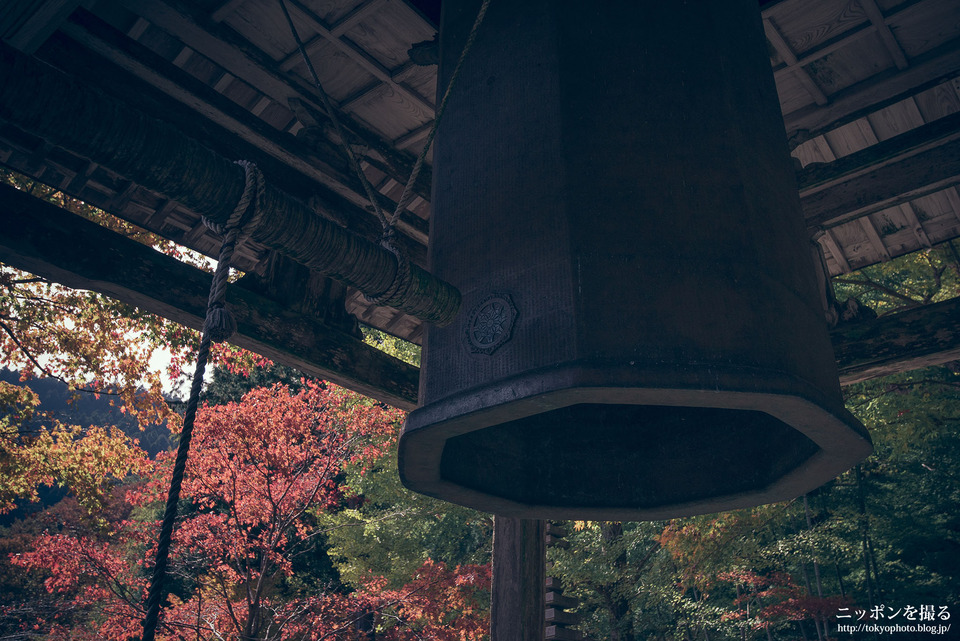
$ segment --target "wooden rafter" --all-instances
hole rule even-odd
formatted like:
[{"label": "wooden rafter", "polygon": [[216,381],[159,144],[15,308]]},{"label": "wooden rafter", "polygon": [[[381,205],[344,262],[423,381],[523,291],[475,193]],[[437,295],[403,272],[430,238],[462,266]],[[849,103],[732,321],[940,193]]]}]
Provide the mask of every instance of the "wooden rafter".
[{"label": "wooden rafter", "polygon": [[852,270],[846,259],[845,254],[832,232],[827,228],[818,240],[829,250],[830,254],[836,262],[843,273],[848,273]]},{"label": "wooden rafter", "polygon": [[168,96],[191,108],[202,112],[209,118],[227,128],[246,141],[359,206],[365,204],[354,189],[348,188],[353,178],[341,168],[335,168],[320,158],[294,152],[260,120],[248,117],[249,112],[186,74],[165,66],[170,65],[142,47],[130,46],[123,48],[119,42],[111,41],[109,30],[96,28],[96,22],[92,19],[65,25],[62,30],[74,41],[158,89]]},{"label": "wooden rafter", "polygon": [[797,57],[770,18],[763,18],[763,25],[766,36],[770,43],[778,53],[792,73],[801,83],[818,105],[824,105],[828,103],[827,97],[809,74],[799,62]]},{"label": "wooden rafter", "polygon": [[899,207],[905,218],[911,224],[911,229],[919,242],[922,246],[928,248],[932,247],[930,240],[913,206],[908,202],[899,205]]},{"label": "wooden rafter", "polygon": [[[305,49],[310,56],[314,55],[324,42],[331,42],[339,49],[337,42],[344,34],[355,26],[372,11],[378,8],[385,0],[367,0],[341,19],[335,24],[319,32],[317,36],[305,44]],[[285,71],[289,71],[303,62],[299,51],[295,51],[280,61],[279,68]],[[309,20],[310,26],[322,25],[321,21],[312,16]]]},{"label": "wooden rafter", "polygon": [[945,194],[956,217],[960,222],[960,193],[956,187],[952,187],[945,190]]},{"label": "wooden rafter", "polygon": [[[65,29],[71,40],[111,60],[118,65],[118,72],[112,73],[102,63],[96,66],[96,75],[100,80],[113,79],[107,86],[124,87],[128,92],[136,86],[137,79],[171,96],[184,107],[201,111],[224,129],[204,142],[212,146],[225,145],[237,149],[240,142],[246,143],[251,150],[257,149],[256,160],[262,164],[264,152],[278,164],[272,175],[289,177],[300,175],[319,186],[328,187],[332,182],[331,176],[341,176],[343,182],[355,181],[345,166],[333,167],[303,142],[275,129],[229,99],[135,43],[122,44],[113,40],[113,32],[92,16],[79,12]],[[359,195],[342,184],[332,181],[340,187],[334,192],[322,192],[318,189],[311,190],[334,217],[349,224],[350,228],[372,239],[379,237],[380,228],[374,217],[363,207],[366,203]],[[401,243],[414,263],[424,264],[427,222],[406,212],[400,219]],[[92,57],[86,50],[69,47],[67,42],[51,43],[50,50],[62,54],[62,58],[76,63],[80,72],[93,66],[81,62]],[[384,204],[389,207],[393,202],[384,198]],[[146,95],[147,91],[137,91],[135,95]],[[209,125],[202,130],[212,131]],[[349,200],[340,194],[349,194]],[[120,70],[131,75],[125,77]]]},{"label": "wooden rafter", "polygon": [[865,216],[857,220],[859,223],[874,250],[878,253],[883,261],[889,261],[891,257],[873,222],[869,216]]},{"label": "wooden rafter", "polygon": [[33,3],[32,11],[23,21],[7,27],[13,27],[8,30],[0,29],[0,37],[12,46],[27,53],[34,53],[70,14],[77,7],[82,4],[81,0],[43,0]]},{"label": "wooden rafter", "polygon": [[[233,78],[240,79],[281,105],[287,105],[290,99],[308,100],[317,112],[323,113],[322,103],[314,88],[297,76],[280,70],[276,62],[265,56],[256,55],[245,41],[232,31],[216,23],[200,25],[198,16],[188,15],[163,2],[138,2],[134,0],[124,0],[131,10],[140,14],[153,25],[175,35],[183,43],[215,63]],[[394,145],[358,123],[348,114],[344,112],[338,115],[346,127],[379,153],[388,155],[388,162],[379,169],[389,172],[395,168],[404,174],[400,179],[404,181],[413,161],[394,151]],[[415,187],[416,193],[429,200],[429,170]],[[432,118],[432,106],[428,115]]]},{"label": "wooden rafter", "polygon": [[[344,54],[365,71],[376,78],[379,82],[385,85],[414,104],[432,119],[434,112],[434,105],[428,100],[394,80],[390,71],[372,57],[342,37],[342,31],[327,26],[308,9],[294,0],[290,0],[291,6],[297,9],[298,18],[306,23],[317,32],[318,36],[311,44],[314,48],[320,46],[324,41],[332,43],[340,53]],[[281,64],[281,68],[286,64],[285,72],[296,66],[299,53],[294,51]],[[307,51],[311,53],[309,45]],[[350,15],[343,19],[348,20]]]},{"label": "wooden rafter", "polygon": [[880,9],[874,0],[860,0],[860,5],[869,18],[872,24],[876,29],[885,47],[890,54],[897,68],[903,70],[909,66],[905,55],[903,51],[887,23]]}]

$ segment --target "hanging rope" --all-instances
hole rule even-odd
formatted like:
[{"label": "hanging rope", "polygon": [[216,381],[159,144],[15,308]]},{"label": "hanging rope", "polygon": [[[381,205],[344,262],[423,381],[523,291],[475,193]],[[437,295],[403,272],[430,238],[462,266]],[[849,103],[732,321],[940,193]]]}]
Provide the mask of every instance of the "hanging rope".
[{"label": "hanging rope", "polygon": [[417,159],[397,205],[396,210],[388,222],[390,226],[394,225],[413,197],[413,187],[419,175],[435,136],[453,88],[458,79],[465,60],[475,41],[491,0],[483,0],[465,44],[440,103],[436,111],[433,123],[423,147]]},{"label": "hanging rope", "polygon": [[218,262],[211,285],[206,316],[189,398],[185,414],[158,542],[154,569],[146,603],[142,641],[154,641],[160,612],[169,551],[192,434],[211,343],[226,341],[236,330],[236,322],[224,305],[225,294],[231,259],[242,233],[257,226],[261,215],[260,200],[264,191],[264,178],[253,162],[237,161],[245,170],[245,184],[244,191],[232,214],[224,225],[216,225],[204,218],[204,223],[211,229],[223,236]]},{"label": "hanging rope", "polygon": [[412,271],[409,260],[396,243],[395,225],[414,197],[413,187],[417,180],[434,139],[442,117],[467,55],[475,41],[491,0],[483,0],[468,37],[437,110],[425,143],[416,161],[392,216],[387,217],[381,208],[377,194],[362,169],[345,134],[337,114],[328,95],[325,91],[287,8],[285,0],[278,0],[303,60],[310,74],[328,116],[332,123],[350,164],[357,176],[382,226],[381,245],[395,256],[397,261],[397,270],[393,281],[387,290],[376,295],[365,295],[366,299],[375,304],[390,304],[398,293],[405,291],[410,284]]}]

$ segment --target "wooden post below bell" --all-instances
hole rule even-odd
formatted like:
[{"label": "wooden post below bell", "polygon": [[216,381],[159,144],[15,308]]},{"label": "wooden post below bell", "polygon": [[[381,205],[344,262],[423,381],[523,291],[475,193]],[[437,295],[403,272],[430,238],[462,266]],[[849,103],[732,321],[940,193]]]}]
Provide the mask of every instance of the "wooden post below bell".
[{"label": "wooden post below bell", "polygon": [[491,641],[542,641],[544,632],[545,538],[545,521],[496,516],[494,520],[493,571],[491,606]]}]

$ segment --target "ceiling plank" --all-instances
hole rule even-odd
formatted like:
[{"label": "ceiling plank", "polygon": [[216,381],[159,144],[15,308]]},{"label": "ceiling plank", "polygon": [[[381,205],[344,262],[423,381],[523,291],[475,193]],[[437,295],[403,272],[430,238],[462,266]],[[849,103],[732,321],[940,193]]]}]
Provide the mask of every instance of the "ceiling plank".
[{"label": "ceiling plank", "polygon": [[[232,30],[215,22],[200,24],[201,17],[184,13],[163,2],[139,2],[135,0],[122,0],[129,10],[147,19],[156,26],[175,35],[180,41],[221,67],[232,76],[247,83],[282,105],[288,105],[291,99],[309,102],[310,107],[317,113],[326,114],[317,90],[291,74],[286,74],[277,68],[277,63],[259,52],[252,51],[252,46]],[[363,126],[340,108],[337,115],[344,127],[386,159],[386,164],[379,169],[386,172],[401,172],[404,176],[394,176],[404,183],[415,160],[400,152],[390,142],[368,128]],[[430,199],[430,168],[425,166],[415,186],[416,193],[428,200]],[[431,107],[430,118],[434,114]]]},{"label": "ceiling plank", "polygon": [[[390,71],[358,47],[338,36],[334,29],[329,28],[310,11],[296,0],[291,0],[291,5],[296,8],[302,19],[309,23],[310,27],[335,46],[337,50],[344,54],[365,71],[411,102],[429,118],[434,118],[435,106],[427,99],[395,81]],[[294,55],[290,54],[287,60]]]},{"label": "ceiling plank", "polygon": [[[119,68],[142,80],[185,107],[198,112],[224,129],[204,143],[216,149],[235,136],[252,148],[271,157],[285,170],[276,169],[273,173],[278,175],[282,171],[290,176],[298,174],[313,182],[312,195],[317,195],[325,207],[349,224],[350,228],[372,239],[379,238],[380,225],[366,209],[367,201],[357,193],[361,188],[341,157],[339,167],[333,167],[303,142],[275,129],[212,88],[172,65],[137,43],[116,41],[112,30],[89,14],[76,17],[64,30],[71,40],[117,64]],[[424,263],[427,223],[413,214],[405,213],[401,218],[402,243],[410,258],[419,265]],[[80,53],[70,51],[65,45],[49,49],[57,60],[77,60]],[[378,168],[404,177],[404,166],[398,166],[393,155],[387,165],[377,164]],[[131,80],[117,77],[114,85],[128,88]],[[392,211],[395,204],[384,196],[382,205]],[[100,64],[97,73],[103,78],[111,73]],[[418,181],[418,193],[429,188]],[[356,192],[344,184],[356,184]],[[321,185],[330,191],[320,192]],[[261,164],[262,158],[258,156],[254,158]]]},{"label": "ceiling plank", "polygon": [[[301,153],[293,153],[286,141],[276,140],[282,136],[257,118],[246,118],[247,114],[257,115],[240,107],[211,88],[182,72],[175,72],[171,67],[163,71],[164,61],[144,48],[136,47],[123,48],[120,42],[111,42],[105,30],[95,30],[88,20],[82,24],[75,22],[64,25],[62,31],[76,42],[137,77],[219,125],[233,132],[249,143],[319,183],[361,208],[366,205],[367,200],[359,195],[360,187],[352,188],[355,178],[344,169],[335,168],[317,156],[307,158]],[[258,101],[258,105],[269,99],[265,96]]]},{"label": "ceiling plank", "polygon": [[826,106],[812,105],[784,115],[784,122],[788,137],[802,130],[813,136],[846,124],[876,110],[943,82],[947,78],[956,77],[960,68],[960,39],[955,39],[913,60],[911,66],[904,70],[880,74],[831,96],[831,103]]}]

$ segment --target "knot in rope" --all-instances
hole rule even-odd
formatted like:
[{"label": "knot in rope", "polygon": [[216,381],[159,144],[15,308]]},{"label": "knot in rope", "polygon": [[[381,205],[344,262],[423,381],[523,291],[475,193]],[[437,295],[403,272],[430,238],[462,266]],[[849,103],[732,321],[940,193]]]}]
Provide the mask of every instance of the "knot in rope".
[{"label": "knot in rope", "polygon": [[250,161],[241,160],[234,163],[243,167],[245,174],[245,183],[244,190],[228,220],[223,224],[218,224],[204,217],[203,222],[208,228],[223,237],[217,267],[211,289],[204,327],[204,331],[212,342],[217,343],[226,341],[236,332],[237,324],[230,311],[226,309],[224,301],[230,263],[236,246],[249,235],[249,231],[259,225],[262,216],[261,201],[265,186],[265,182],[262,172]]},{"label": "knot in rope", "polygon": [[237,324],[232,314],[221,304],[208,310],[205,325],[205,330],[213,343],[219,343],[227,340],[237,331]]}]

